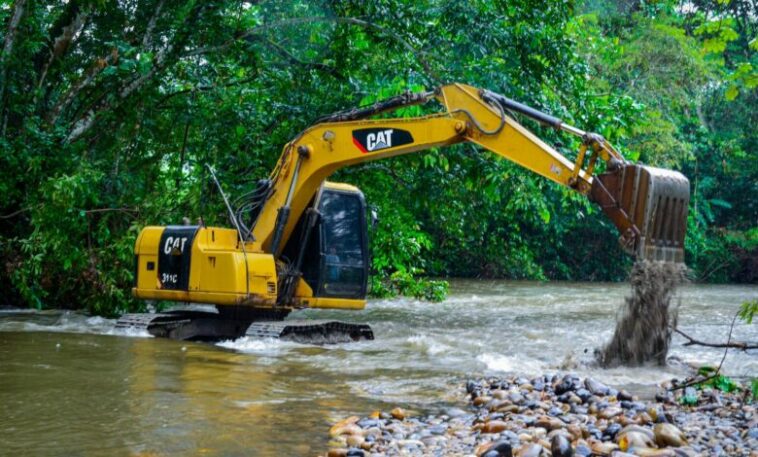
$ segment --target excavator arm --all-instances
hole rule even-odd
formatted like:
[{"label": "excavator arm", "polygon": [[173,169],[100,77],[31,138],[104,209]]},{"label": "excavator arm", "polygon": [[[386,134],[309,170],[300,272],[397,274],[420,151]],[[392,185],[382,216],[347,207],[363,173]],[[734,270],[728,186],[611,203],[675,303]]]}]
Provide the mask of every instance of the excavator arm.
[{"label": "excavator arm", "polygon": [[[689,182],[681,173],[629,163],[602,137],[565,124],[560,120],[494,93],[460,84],[450,84],[430,93],[406,95],[369,108],[333,115],[304,131],[287,145],[272,176],[272,190],[252,230],[253,237],[262,243],[263,250],[277,256],[292,233],[297,222],[323,181],[338,169],[348,166],[463,142],[471,142],[559,184],[569,187],[597,202],[619,230],[622,247],[637,258],[683,262],[683,245],[689,196]],[[535,135],[508,114],[516,111],[539,122],[581,137],[582,144],[575,161],[571,161]],[[412,104],[423,103],[435,97],[446,110],[441,113],[417,118],[369,119],[365,117]],[[596,174],[598,159],[606,164],[605,173]]]}]

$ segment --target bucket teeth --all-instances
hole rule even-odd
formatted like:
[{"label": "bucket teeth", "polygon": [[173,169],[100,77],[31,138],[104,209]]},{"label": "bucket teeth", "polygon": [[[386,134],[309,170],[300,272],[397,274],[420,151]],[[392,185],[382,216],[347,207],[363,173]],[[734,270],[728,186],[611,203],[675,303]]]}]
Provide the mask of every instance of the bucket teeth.
[{"label": "bucket teeth", "polygon": [[690,191],[688,179],[680,173],[675,171],[634,164],[621,164],[611,171],[601,174],[594,178],[590,194],[593,201],[597,202],[619,230],[621,234],[619,240],[624,249],[639,260],[651,260],[684,263],[684,247]]}]

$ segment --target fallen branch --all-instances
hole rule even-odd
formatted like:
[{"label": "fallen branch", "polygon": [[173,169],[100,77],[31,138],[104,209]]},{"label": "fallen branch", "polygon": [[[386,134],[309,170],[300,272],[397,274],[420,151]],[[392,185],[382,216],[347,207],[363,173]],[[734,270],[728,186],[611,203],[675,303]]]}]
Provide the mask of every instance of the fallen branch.
[{"label": "fallen branch", "polygon": [[[725,347],[724,353],[718,367],[711,376],[701,379],[696,379],[681,385],[672,386],[669,390],[671,391],[678,390],[705,383],[720,376],[720,372],[730,347],[733,330],[736,321],[740,314],[739,310],[734,316],[732,321],[730,327],[726,344],[721,347]],[[681,334],[681,331],[674,330]],[[691,338],[685,335],[684,335],[686,338]]]},{"label": "fallen branch", "polygon": [[758,349],[758,344],[750,344],[743,342],[712,343],[707,342],[699,340],[685,333],[677,328],[674,328],[673,330],[688,340],[683,346],[689,346],[696,345],[708,347],[719,348],[734,348],[744,350],[754,349]]}]

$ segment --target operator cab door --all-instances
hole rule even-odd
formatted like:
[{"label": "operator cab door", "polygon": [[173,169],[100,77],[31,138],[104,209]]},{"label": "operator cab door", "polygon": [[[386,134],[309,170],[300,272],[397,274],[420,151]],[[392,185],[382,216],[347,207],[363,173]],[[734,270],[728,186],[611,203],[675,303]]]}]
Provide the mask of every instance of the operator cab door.
[{"label": "operator cab door", "polygon": [[350,299],[362,299],[366,297],[369,265],[368,243],[365,200],[363,194],[355,188],[330,188],[328,183],[321,187],[315,200],[320,216],[318,223],[311,234],[303,264],[303,277],[312,289],[316,297],[326,297]]}]

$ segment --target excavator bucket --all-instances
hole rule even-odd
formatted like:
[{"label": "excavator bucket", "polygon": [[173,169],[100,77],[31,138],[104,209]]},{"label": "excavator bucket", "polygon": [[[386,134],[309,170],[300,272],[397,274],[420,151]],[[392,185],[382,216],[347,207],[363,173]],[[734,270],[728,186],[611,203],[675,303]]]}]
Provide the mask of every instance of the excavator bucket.
[{"label": "excavator bucket", "polygon": [[684,263],[684,246],[690,190],[688,179],[679,172],[635,164],[624,163],[594,178],[590,193],[591,199],[599,204],[621,233],[619,240],[623,248],[638,260],[651,260]]}]

